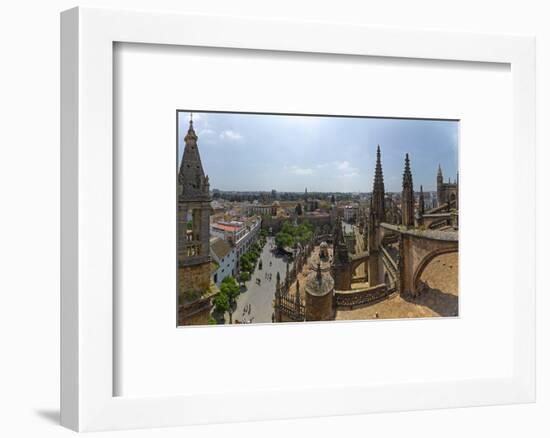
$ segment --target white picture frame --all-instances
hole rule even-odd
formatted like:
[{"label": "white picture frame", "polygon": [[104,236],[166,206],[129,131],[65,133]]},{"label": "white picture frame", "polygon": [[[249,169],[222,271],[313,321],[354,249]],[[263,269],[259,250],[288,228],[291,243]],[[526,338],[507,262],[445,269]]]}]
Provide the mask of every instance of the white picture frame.
[{"label": "white picture frame", "polygon": [[[61,13],[61,424],[77,431],[152,427],[319,416],[450,407],[533,402],[535,397],[535,41],[533,37],[388,29],[309,22],[280,21],[80,8]],[[515,269],[513,275],[514,301],[513,371],[510,377],[419,383],[401,383],[362,387],[327,387],[247,393],[213,393],[196,395],[153,397],[114,397],[113,277],[113,49],[116,42],[227,48],[470,62],[507,63],[511,67],[513,95],[514,190],[511,199],[521,198],[522,208],[509,211],[516,219],[510,242]]]}]

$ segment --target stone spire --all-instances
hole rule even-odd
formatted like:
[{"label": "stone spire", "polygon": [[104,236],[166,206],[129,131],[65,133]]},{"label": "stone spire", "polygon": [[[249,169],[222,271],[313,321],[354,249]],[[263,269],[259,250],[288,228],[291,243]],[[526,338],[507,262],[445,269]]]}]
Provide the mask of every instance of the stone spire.
[{"label": "stone spire", "polygon": [[[343,235],[342,226],[342,220],[340,216],[338,216],[333,241],[333,262],[332,266],[334,278],[335,286],[338,290],[347,290],[351,288],[351,280],[349,266],[350,258],[347,246]],[[320,263],[318,269],[318,274],[321,275],[320,272]]]},{"label": "stone spire", "polygon": [[343,240],[342,221],[340,216],[337,216],[336,221],[336,223],[334,233],[333,242],[334,250],[336,250],[336,248]]},{"label": "stone spire", "polygon": [[402,221],[403,225],[408,226],[414,226],[414,200],[413,181],[410,166],[409,156],[407,152],[405,159],[405,167],[403,175],[402,190]]},{"label": "stone spire", "polygon": [[381,156],[380,147],[378,144],[377,149],[377,154],[374,177],[373,190],[371,201],[371,208],[373,211],[374,215],[379,222],[385,221],[385,204],[384,200],[385,196],[385,191],[384,184],[382,167],[381,162]]},{"label": "stone spire", "polygon": [[423,215],[424,215],[425,211],[425,207],[423,190],[423,186],[421,184],[420,189],[419,202],[419,206],[420,214]]},{"label": "stone spire", "polygon": [[321,264],[322,263],[318,262],[316,272],[316,278],[319,283],[322,281],[322,277]]},{"label": "stone spire", "polygon": [[437,200],[438,206],[439,206],[443,205],[446,201],[444,198],[444,194],[443,183],[444,185],[443,175],[440,163],[438,167],[437,180],[436,178],[437,184]]},{"label": "stone spire", "polygon": [[187,133],[184,138],[185,146],[179,172],[178,179],[181,187],[180,198],[186,201],[210,201],[209,186],[209,180],[204,172],[201,161],[197,143],[198,137],[195,132],[193,125],[193,121],[191,116]]},{"label": "stone spire", "polygon": [[285,283],[287,287],[288,287],[290,283],[289,267],[289,263],[287,260],[286,265],[286,270]]}]

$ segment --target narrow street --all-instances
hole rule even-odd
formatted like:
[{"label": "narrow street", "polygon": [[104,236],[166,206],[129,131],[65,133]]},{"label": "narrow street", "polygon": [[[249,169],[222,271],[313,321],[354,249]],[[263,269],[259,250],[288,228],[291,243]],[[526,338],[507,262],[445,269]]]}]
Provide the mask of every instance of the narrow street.
[{"label": "narrow street", "polygon": [[[281,282],[284,281],[286,274],[286,262],[284,257],[280,256],[275,256],[275,241],[273,237],[268,237],[267,240],[250,281],[246,282],[246,290],[241,293],[237,300],[237,306],[233,316],[234,322],[238,320],[241,321],[245,320],[254,323],[272,323],[273,303],[275,289],[277,272],[279,272],[281,277]],[[250,313],[244,314],[244,309],[250,305]],[[258,266],[261,259],[263,265],[261,271]],[[267,278],[266,275],[271,275],[271,279]],[[257,279],[261,281],[257,285]],[[292,268],[292,261],[289,267]]]}]

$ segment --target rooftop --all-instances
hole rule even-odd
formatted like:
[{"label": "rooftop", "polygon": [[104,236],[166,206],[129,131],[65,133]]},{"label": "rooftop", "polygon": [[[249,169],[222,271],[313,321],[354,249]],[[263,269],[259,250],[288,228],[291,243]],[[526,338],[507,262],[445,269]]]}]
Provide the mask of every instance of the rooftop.
[{"label": "rooftop", "polygon": [[231,247],[228,242],[218,237],[213,237],[215,238],[210,239],[210,247],[211,251],[215,254],[218,259],[222,259],[231,252]]},{"label": "rooftop", "polygon": [[223,231],[231,232],[235,232],[240,230],[243,226],[244,225],[240,222],[236,223],[226,223],[216,222],[212,224],[212,227]]}]

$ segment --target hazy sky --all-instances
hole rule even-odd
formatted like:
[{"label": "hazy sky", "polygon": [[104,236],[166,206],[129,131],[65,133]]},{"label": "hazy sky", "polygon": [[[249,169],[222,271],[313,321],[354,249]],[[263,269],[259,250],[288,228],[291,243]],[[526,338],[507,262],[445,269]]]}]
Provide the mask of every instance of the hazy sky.
[{"label": "hazy sky", "polygon": [[[445,180],[455,179],[458,166],[458,137],[459,123],[454,121],[436,121],[397,119],[291,116],[246,114],[193,113],[194,126],[198,137],[198,145],[205,173],[209,175],[211,187],[223,190],[302,191],[307,187],[309,192],[370,192],[372,188],[377,144],[381,146],[382,164],[386,191],[400,192],[405,153],[409,152],[415,190],[419,190],[421,183],[426,191],[435,190],[437,167],[441,164]],[[180,160],[183,152],[185,135],[188,129],[189,113],[179,112],[178,156]]]}]

